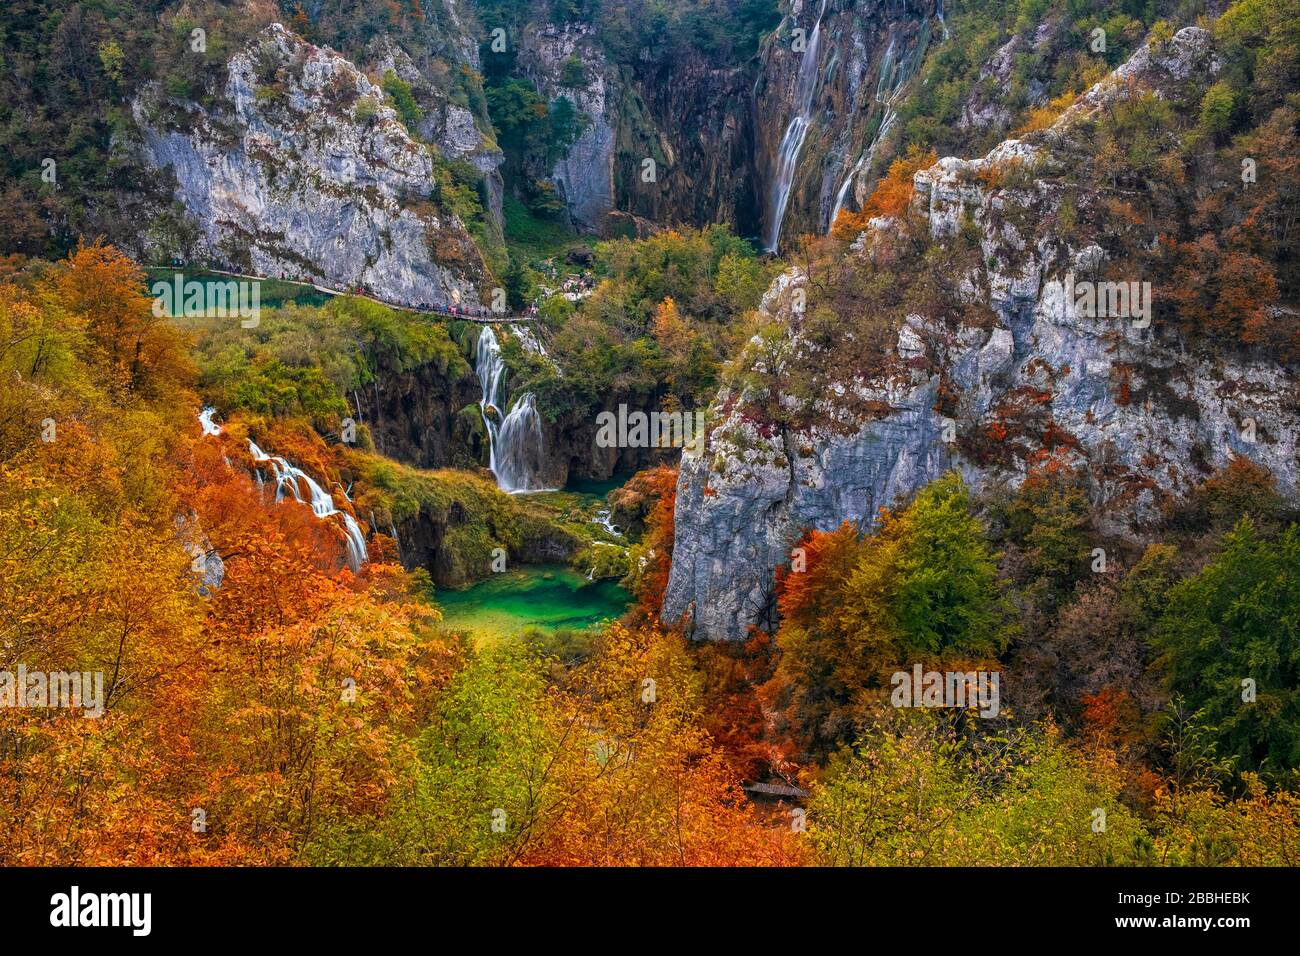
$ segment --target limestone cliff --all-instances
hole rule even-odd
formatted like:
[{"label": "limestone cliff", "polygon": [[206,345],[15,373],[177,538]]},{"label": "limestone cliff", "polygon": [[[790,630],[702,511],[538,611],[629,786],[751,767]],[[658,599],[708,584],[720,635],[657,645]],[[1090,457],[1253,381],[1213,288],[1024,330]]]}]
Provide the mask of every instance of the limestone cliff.
[{"label": "limestone cliff", "polygon": [[[846,3],[793,0],[782,24],[765,42],[753,92],[757,162],[764,241],[770,247],[783,193],[787,192],[779,235],[825,232],[839,207],[856,205],[867,195],[878,171],[882,143],[898,134],[897,111],[925,53],[942,27],[935,4],[891,3],[884,0],[850,0]],[[790,127],[802,119],[805,127]]]},{"label": "limestone cliff", "polygon": [[[615,207],[614,182],[615,127],[618,119],[615,101],[614,70],[604,54],[592,29],[584,24],[555,25],[547,23],[526,30],[522,39],[518,66],[549,104],[566,96],[586,122],[584,130],[547,172],[556,186],[573,226],[581,232],[605,232],[605,218]],[[572,57],[583,64],[583,81],[566,86],[563,67]]]},{"label": "limestone cliff", "polygon": [[134,100],[133,113],[143,134],[146,162],[175,177],[175,197],[197,226],[197,238],[184,257],[259,275],[314,281],[331,287],[380,289],[385,299],[402,304],[477,302],[486,267],[465,224],[432,198],[432,157],[428,147],[414,140],[382,92],[355,65],[328,48],[312,46],[279,24],[272,24],[229,59],[222,87],[211,91],[210,105],[169,99],[156,85],[148,87]]},{"label": "limestone cliff", "polygon": [[[740,372],[711,407],[713,425],[703,454],[683,461],[677,494],[675,551],[662,617],[671,622],[686,616],[699,638],[737,639],[770,616],[774,572],[806,529],[831,529],[848,519],[868,528],[879,510],[952,468],[977,489],[1019,482],[1043,448],[1086,473],[1091,498],[1116,533],[1140,535],[1166,502],[1240,454],[1265,467],[1286,494],[1300,493],[1300,468],[1295,451],[1300,419],[1295,378],[1265,356],[1191,349],[1160,324],[1084,314],[1067,290],[1104,274],[1107,254],[1091,235],[1064,238],[1056,232],[1069,163],[1055,153],[1066,149],[1072,128],[1118,98],[1150,90],[1158,95],[1193,76],[1212,76],[1216,65],[1207,33],[1188,27],[1155,51],[1146,48],[1088,92],[1045,133],[1029,141],[1009,140],[976,161],[946,158],[915,176],[914,216],[930,242],[945,243],[963,232],[974,245],[971,270],[954,278],[967,307],[956,315],[912,313],[899,323],[871,373],[856,373],[844,350],[855,348],[854,331],[842,332],[831,349],[801,307],[818,293],[805,273],[792,268],[772,285],[760,310],[776,331],[753,340],[739,360]],[[869,270],[875,251],[897,233],[901,223],[876,219],[854,245],[854,269]],[[794,366],[816,369],[816,391],[792,394],[780,388]]]}]

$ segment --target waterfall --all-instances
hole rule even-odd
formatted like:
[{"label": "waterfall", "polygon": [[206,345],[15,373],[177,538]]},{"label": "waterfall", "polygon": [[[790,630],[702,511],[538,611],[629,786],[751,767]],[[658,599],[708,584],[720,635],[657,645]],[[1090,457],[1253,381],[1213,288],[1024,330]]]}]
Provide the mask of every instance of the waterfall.
[{"label": "waterfall", "polygon": [[869,166],[880,143],[892,127],[897,117],[891,101],[888,106],[880,127],[867,148],[857,162],[852,168],[837,193],[836,199],[827,228],[833,227],[836,218],[843,207],[850,187],[858,173],[864,168]]},{"label": "waterfall", "polygon": [[599,525],[612,535],[618,537],[623,537],[623,533],[612,521],[612,511],[608,508],[598,510],[592,522]]},{"label": "waterfall", "polygon": [[535,396],[529,391],[518,398],[498,430],[494,449],[492,466],[500,487],[509,492],[549,490],[542,483],[539,476],[544,440],[540,415],[535,408]]},{"label": "waterfall", "polygon": [[500,353],[499,345],[491,327],[484,325],[477,344],[476,369],[482,388],[481,410],[484,416],[485,424],[489,424],[487,413],[489,407],[499,412],[500,404],[500,392],[505,372],[505,365]]},{"label": "waterfall", "polygon": [[[893,126],[897,118],[895,107],[902,88],[914,71],[915,57],[898,64],[895,59],[895,38],[891,31],[889,43],[882,58],[875,99],[884,106],[883,118],[869,145],[863,151],[856,164],[852,167],[838,191],[827,226],[828,230],[833,227],[836,218],[843,207],[850,188],[858,173],[869,167],[880,144]],[[942,22],[942,5],[940,0],[940,19]]]},{"label": "waterfall", "polygon": [[[255,462],[270,464],[276,481],[276,503],[282,501],[286,487],[297,502],[309,504],[316,516],[322,519],[341,514],[346,535],[349,565],[355,573],[368,558],[364,537],[360,527],[352,515],[335,508],[332,498],[307,474],[283,458],[266,454],[250,438],[248,445]],[[301,491],[305,484],[311,500],[305,502]]]},{"label": "waterfall", "polygon": [[216,436],[221,434],[222,430],[221,426],[217,424],[212,420],[216,412],[216,408],[208,406],[203,408],[199,416],[199,420],[204,434]]},{"label": "waterfall", "polygon": [[801,149],[811,124],[812,103],[819,72],[820,27],[827,0],[823,0],[817,18],[802,59],[795,87],[795,100],[796,112],[787,127],[779,148],[777,174],[773,183],[770,204],[770,217],[766,249],[770,252],[776,252]]},{"label": "waterfall", "polygon": [[492,418],[502,416],[502,395],[506,370],[497,339],[490,326],[485,326],[480,334],[476,354],[476,370],[482,387],[481,412],[489,440],[490,466],[500,488],[509,493],[552,490],[545,487],[540,478],[544,449],[544,438],[540,414],[537,410],[533,393],[525,393],[517,398],[499,425]]}]

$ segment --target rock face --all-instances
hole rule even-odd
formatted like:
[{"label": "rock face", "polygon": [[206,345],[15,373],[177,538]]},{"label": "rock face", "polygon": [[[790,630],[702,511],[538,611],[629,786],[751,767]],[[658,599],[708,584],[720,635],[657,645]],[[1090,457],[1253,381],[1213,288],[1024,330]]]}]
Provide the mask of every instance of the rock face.
[{"label": "rock face", "polygon": [[[549,475],[548,484],[560,488],[572,477],[604,481],[616,474],[626,475],[657,464],[674,461],[680,453],[677,449],[636,448],[626,447],[601,447],[597,442],[599,427],[593,415],[572,415],[545,426]],[[659,411],[661,404],[655,398],[614,394],[608,399],[610,411],[625,405],[629,415]]]},{"label": "rock face", "polygon": [[[875,161],[885,138],[897,134],[895,111],[934,33],[943,29],[934,4],[901,5],[883,0],[852,0],[844,4],[824,4],[819,0],[793,0],[782,24],[766,43],[753,92],[756,169],[764,236],[768,236],[777,202],[772,189],[778,177],[780,147],[791,120],[800,112],[797,90],[805,56],[814,55],[817,60],[807,132],[800,149],[780,234],[825,233],[839,207],[860,205],[879,172]],[[819,39],[814,49],[810,38],[820,22]]]},{"label": "rock face", "polygon": [[153,86],[136,98],[133,112],[142,132],[147,163],[175,174],[175,197],[197,225],[199,236],[187,256],[258,275],[314,281],[333,288],[365,286],[400,304],[477,302],[485,266],[463,223],[431,201],[432,159],[426,147],[414,141],[383,95],[353,64],[329,49],[314,46],[274,23],[228,61],[226,81],[210,108],[168,100]]},{"label": "rock face", "polygon": [[[718,65],[695,51],[662,63],[651,56],[633,65],[611,62],[591,25],[572,23],[535,25],[525,29],[520,42],[518,65],[549,103],[566,96],[588,122],[581,135],[549,169],[534,172],[554,182],[576,229],[606,235],[636,235],[647,221],[663,224],[727,222],[741,234],[755,234],[759,228],[751,96],[755,64]],[[582,64],[581,83],[566,82],[565,66],[572,59]]]},{"label": "rock face", "polygon": [[[612,96],[614,70],[604,55],[590,27],[579,24],[554,25],[544,24],[525,34],[520,52],[519,65],[543,97],[551,104],[561,97],[567,97],[579,113],[586,117],[588,125],[549,172],[575,228],[582,232],[605,232],[605,216],[614,209],[614,154],[616,113]],[[583,81],[574,85],[565,84],[565,64],[573,57],[583,65]]]},{"label": "rock face", "polygon": [[[729,223],[739,236],[757,235],[760,213],[752,103],[753,66],[719,66],[700,54],[626,72],[619,117],[617,207],[642,219],[669,224]],[[654,180],[645,178],[645,159],[655,160]]]},{"label": "rock face", "polygon": [[[378,37],[370,44],[366,61],[372,72],[382,77],[389,70],[409,85],[423,114],[415,131],[422,140],[434,144],[446,159],[467,161],[484,175],[486,208],[497,231],[503,226],[503,181],[499,170],[504,158],[500,149],[484,134],[470,109],[454,98],[453,94],[430,80],[426,70],[421,70],[408,54],[389,37]],[[480,66],[478,47],[463,34],[455,57],[465,69],[479,72]],[[435,60],[440,72],[450,72],[443,61]]]},{"label": "rock face", "polygon": [[352,401],[361,421],[369,427],[376,450],[387,456],[422,468],[473,467],[486,459],[485,437],[476,404],[482,392],[477,378],[467,363],[459,362],[445,368],[431,362],[407,370],[380,369],[371,384],[353,394]]},{"label": "rock face", "polygon": [[[409,569],[424,567],[438,587],[462,588],[491,576],[491,563],[466,544],[462,534],[471,520],[466,504],[454,500],[444,507],[423,506],[412,516],[397,523],[394,527],[403,565]],[[581,548],[581,540],[555,523],[537,523],[517,548],[508,548],[510,562],[527,563],[566,563]],[[497,539],[498,529],[489,521],[483,530],[492,537],[492,543],[504,546],[505,542]]]},{"label": "rock face", "polygon": [[[721,392],[710,413],[715,423],[703,454],[683,460],[677,492],[675,550],[662,617],[670,622],[687,617],[697,638],[735,640],[770,618],[774,572],[806,529],[831,530],[847,519],[868,528],[878,510],[954,468],[976,489],[1021,482],[1029,463],[1004,436],[990,441],[991,429],[1032,419],[1058,436],[1055,452],[1087,475],[1090,495],[1115,533],[1139,535],[1164,503],[1239,455],[1267,468],[1282,491],[1300,494],[1300,465],[1296,452],[1300,415],[1296,382],[1286,369],[1264,359],[1192,355],[1174,336],[1130,318],[1093,317],[1078,308],[1076,284],[1098,276],[1106,254],[1087,241],[1075,247],[1045,231],[1017,228],[1011,207],[1029,208],[1032,223],[1051,222],[1060,194],[1038,174],[1020,187],[991,188],[990,171],[1050,156],[1051,145],[1072,123],[1128,90],[1159,87],[1215,68],[1206,33],[1188,27],[1156,53],[1146,48],[1081,99],[1038,144],[1010,140],[979,160],[944,159],[915,176],[914,212],[933,240],[955,235],[965,213],[977,230],[983,264],[963,282],[969,298],[987,306],[995,317],[988,327],[950,326],[939,316],[909,315],[898,330],[883,374],[844,382],[842,389],[876,412],[850,420],[848,428],[775,429],[741,413],[743,397],[787,407],[798,402],[786,394],[747,396]],[[785,328],[775,340],[753,340],[739,363],[762,372],[792,361],[837,361],[803,331],[795,304],[808,279],[793,269],[776,280],[760,310]],[[868,254],[897,224],[877,220],[855,246],[865,268]],[[842,405],[834,394],[817,398],[815,421],[844,424]]]}]

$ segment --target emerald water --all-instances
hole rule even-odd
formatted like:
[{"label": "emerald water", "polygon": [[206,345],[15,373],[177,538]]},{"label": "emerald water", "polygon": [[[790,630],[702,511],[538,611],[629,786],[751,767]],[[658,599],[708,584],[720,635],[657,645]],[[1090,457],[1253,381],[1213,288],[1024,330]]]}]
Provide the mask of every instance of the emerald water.
[{"label": "emerald water", "polygon": [[497,574],[463,591],[435,590],[434,600],[442,608],[445,627],[469,632],[479,639],[510,638],[529,628],[538,628],[546,631],[590,629],[605,621],[621,617],[630,602],[629,593],[612,581],[590,582],[581,574],[564,565],[532,565]]},{"label": "emerald water", "polygon": [[[333,296],[318,291],[311,284],[280,280],[260,280],[259,305],[266,308],[277,308],[291,302],[303,305],[319,306],[331,300]],[[145,271],[147,278],[147,288],[152,288],[153,283],[159,280],[170,281],[177,272],[181,273],[186,281],[197,281],[207,285],[230,282],[234,277],[227,275],[177,267],[171,268],[147,267]]]},{"label": "emerald water", "polygon": [[571,477],[563,490],[587,498],[603,501],[609,492],[624,485],[632,474],[617,474],[603,480]]}]

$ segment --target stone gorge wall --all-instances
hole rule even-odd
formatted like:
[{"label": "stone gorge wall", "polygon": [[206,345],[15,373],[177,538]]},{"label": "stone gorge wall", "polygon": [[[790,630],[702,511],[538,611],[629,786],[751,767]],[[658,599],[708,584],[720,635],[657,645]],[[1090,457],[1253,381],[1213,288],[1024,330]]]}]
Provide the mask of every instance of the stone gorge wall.
[{"label": "stone gorge wall", "polygon": [[[977,161],[946,158],[915,176],[915,212],[934,239],[954,235],[964,208],[978,228],[983,264],[965,285],[997,315],[992,328],[949,327],[940,316],[909,315],[898,331],[886,374],[841,385],[885,413],[864,417],[847,435],[818,425],[802,433],[772,431],[746,418],[725,388],[710,411],[715,423],[703,455],[684,460],[678,484],[674,560],[662,614],[667,622],[687,617],[697,638],[739,640],[769,613],[774,571],[806,529],[831,530],[847,519],[868,526],[878,510],[954,468],[976,489],[1024,478],[1024,461],[981,462],[962,438],[986,431],[997,413],[1030,394],[1073,449],[1072,462],[1088,469],[1091,496],[1117,533],[1139,534],[1164,503],[1241,454],[1267,468],[1285,493],[1300,493],[1296,440],[1300,432],[1300,401],[1294,376],[1277,364],[1215,356],[1192,357],[1179,343],[1130,321],[1081,316],[1066,295],[1067,283],[1097,275],[1104,252],[1087,241],[1075,248],[1047,232],[1021,233],[1004,212],[1012,202],[1032,209],[1031,222],[1051,222],[1060,194],[1043,178],[1014,190],[991,189],[979,174],[991,166],[1033,158],[1053,142],[1051,130],[1037,145],[1011,140]],[[1216,67],[1206,32],[1187,27],[1158,56],[1144,48],[1057,121],[1062,126],[1132,89],[1155,88]],[[786,330],[775,346],[755,340],[740,361],[743,368],[771,368],[787,361],[837,362],[802,334],[792,302],[807,278],[792,269],[773,283],[761,310]],[[954,443],[945,441],[944,420],[937,412],[941,379],[956,399]],[[865,249],[895,226],[877,220],[856,246],[866,269]],[[818,398],[818,421],[836,418],[836,402]],[[1241,424],[1248,418],[1256,423],[1256,440],[1248,441]],[[759,395],[758,401],[789,403],[789,395]]]},{"label": "stone gorge wall", "polygon": [[[897,130],[890,118],[936,31],[943,29],[934,16],[935,4],[873,0],[850,0],[844,3],[828,3],[822,15],[810,128],[801,148],[781,235],[827,232],[837,203],[857,207],[866,197],[878,171],[872,145]],[[763,46],[753,89],[756,179],[761,188],[758,196],[765,228],[773,215],[772,191],[780,146],[790,120],[797,111],[795,88],[821,6],[821,0],[793,0],[781,25]]]},{"label": "stone gorge wall", "polygon": [[355,65],[327,48],[312,46],[279,24],[270,25],[230,59],[225,80],[211,107],[171,100],[153,85],[135,99],[132,111],[143,135],[146,162],[175,177],[175,197],[197,227],[197,239],[187,257],[258,275],[314,281],[332,287],[368,286],[399,304],[477,302],[485,269],[477,247],[461,221],[430,203],[432,160],[426,148],[413,140],[381,93]]},{"label": "stone gorge wall", "polygon": [[[616,98],[615,69],[605,56],[591,27],[582,23],[560,26],[546,23],[527,28],[520,39],[519,68],[550,104],[561,96],[568,97],[577,111],[587,117],[588,125],[579,137],[547,172],[556,185],[574,227],[581,232],[605,232],[605,217],[615,208],[614,181],[615,126],[618,122]],[[565,86],[562,81],[565,62],[575,56],[584,66],[585,82],[578,86]]]},{"label": "stone gorge wall", "polygon": [[[611,63],[590,26],[545,24],[527,29],[521,41],[521,66],[548,99],[567,94],[592,120],[592,125],[552,170],[576,226],[603,232],[608,212],[617,210],[658,224],[729,222],[739,235],[758,237],[770,212],[775,157],[794,108],[795,80],[804,54],[794,49],[793,29],[811,31],[820,0],[795,0],[779,28],[765,40],[758,56],[745,63],[716,63],[705,52],[689,51],[664,60],[649,56],[635,63]],[[801,153],[788,216],[791,232],[825,232],[837,200],[860,201],[873,182],[870,148],[889,112],[890,100],[915,70],[935,28],[932,5],[884,0],[851,0],[826,12],[818,58],[813,125]],[[575,53],[587,68],[587,86],[574,90],[560,86],[563,62]],[[645,159],[655,160],[655,179],[649,183],[641,176]]]},{"label": "stone gorge wall", "polygon": [[423,113],[415,131],[420,138],[435,145],[446,159],[467,161],[483,174],[485,182],[486,208],[497,231],[502,228],[503,181],[499,170],[504,158],[501,151],[480,128],[472,111],[428,75],[436,70],[439,76],[457,69],[479,70],[479,50],[469,33],[457,36],[460,59],[451,62],[429,55],[430,65],[422,69],[408,53],[389,37],[379,37],[372,41],[367,51],[366,64],[371,72],[382,77],[389,70],[411,86],[413,94]]}]

